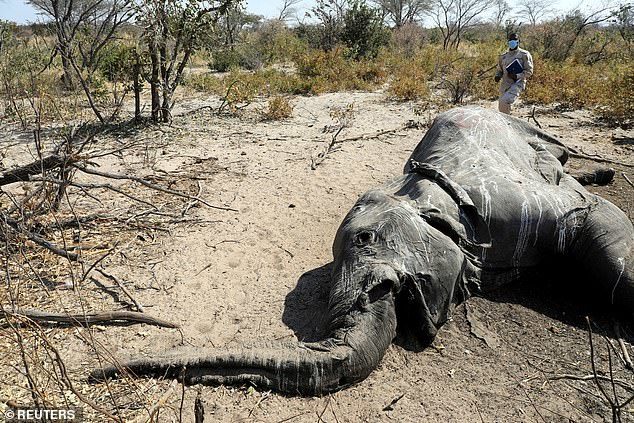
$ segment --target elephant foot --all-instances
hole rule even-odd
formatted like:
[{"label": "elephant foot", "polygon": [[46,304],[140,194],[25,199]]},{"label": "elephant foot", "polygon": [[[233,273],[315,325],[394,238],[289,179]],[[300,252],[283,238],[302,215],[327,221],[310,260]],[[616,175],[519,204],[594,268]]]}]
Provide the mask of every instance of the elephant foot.
[{"label": "elephant foot", "polygon": [[568,173],[582,185],[599,185],[601,186],[609,184],[613,179],[615,175],[615,170],[608,167],[598,166],[594,168],[588,168],[577,170],[572,170]]}]

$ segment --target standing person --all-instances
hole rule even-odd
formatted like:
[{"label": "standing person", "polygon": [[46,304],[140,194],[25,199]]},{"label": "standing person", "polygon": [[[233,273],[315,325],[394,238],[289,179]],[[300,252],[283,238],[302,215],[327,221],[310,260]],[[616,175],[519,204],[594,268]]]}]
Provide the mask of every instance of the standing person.
[{"label": "standing person", "polygon": [[500,95],[498,103],[499,112],[510,114],[511,110],[511,106],[517,99],[526,86],[526,82],[533,73],[533,62],[531,54],[526,50],[519,48],[520,41],[517,33],[511,33],[508,38],[508,44],[509,50],[500,56],[498,64],[498,70],[495,76],[495,82],[502,81],[500,85]]}]

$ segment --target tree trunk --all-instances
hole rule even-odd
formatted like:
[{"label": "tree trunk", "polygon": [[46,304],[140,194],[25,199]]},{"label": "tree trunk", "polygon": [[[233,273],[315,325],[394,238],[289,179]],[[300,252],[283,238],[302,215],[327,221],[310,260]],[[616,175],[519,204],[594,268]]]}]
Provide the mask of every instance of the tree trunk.
[{"label": "tree trunk", "polygon": [[140,59],[138,53],[135,56],[135,63],[133,69],[133,86],[135,101],[135,121],[141,121],[141,91],[140,74],[141,68]]},{"label": "tree trunk", "polygon": [[170,91],[169,87],[163,87],[162,95],[163,99],[161,108],[162,120],[165,123],[169,123],[171,118],[170,105],[170,101],[172,93]]},{"label": "tree trunk", "polygon": [[160,92],[160,69],[158,49],[154,43],[150,43],[149,48],[150,48],[151,66],[151,78],[150,82],[151,94],[151,117],[153,122],[158,123],[159,121],[159,112],[161,107]]},{"label": "tree trunk", "polygon": [[71,91],[75,90],[75,86],[73,76],[73,68],[68,55],[68,48],[63,46],[59,46],[59,50],[61,57],[63,71],[62,78],[62,82],[64,87],[67,91]]}]

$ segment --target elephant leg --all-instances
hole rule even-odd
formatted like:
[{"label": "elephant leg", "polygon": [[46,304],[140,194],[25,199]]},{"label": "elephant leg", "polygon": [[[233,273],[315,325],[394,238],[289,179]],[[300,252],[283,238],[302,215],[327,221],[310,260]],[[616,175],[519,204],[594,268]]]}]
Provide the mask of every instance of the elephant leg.
[{"label": "elephant leg", "polygon": [[593,291],[593,297],[630,315],[634,315],[634,229],[628,217],[616,206],[606,201],[600,201],[589,213],[573,242],[570,251],[572,255],[585,269],[588,275],[592,278],[590,287]]}]

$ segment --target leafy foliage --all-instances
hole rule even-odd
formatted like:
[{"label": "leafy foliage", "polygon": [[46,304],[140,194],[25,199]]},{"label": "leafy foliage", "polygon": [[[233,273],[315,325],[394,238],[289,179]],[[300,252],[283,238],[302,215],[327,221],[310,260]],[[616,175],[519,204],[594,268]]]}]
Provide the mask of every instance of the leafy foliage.
[{"label": "leafy foliage", "polygon": [[381,17],[377,10],[371,8],[362,0],[352,0],[349,9],[345,12],[343,29],[341,34],[341,38],[344,44],[350,49],[349,54],[353,59],[368,58],[373,58],[377,56],[381,46],[386,45],[389,40],[389,35],[383,25]]}]

